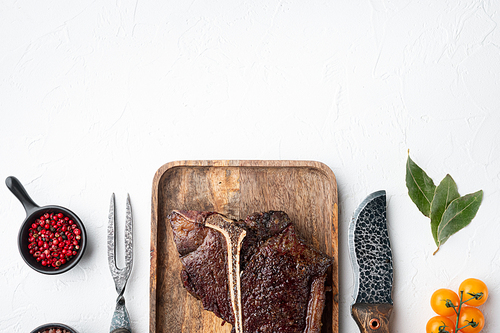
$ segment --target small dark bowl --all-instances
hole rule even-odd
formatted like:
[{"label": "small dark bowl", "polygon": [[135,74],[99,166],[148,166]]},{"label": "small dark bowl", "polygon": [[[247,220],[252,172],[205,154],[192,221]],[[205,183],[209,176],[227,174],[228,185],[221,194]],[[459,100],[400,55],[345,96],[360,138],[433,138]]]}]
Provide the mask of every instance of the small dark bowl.
[{"label": "small dark bowl", "polygon": [[[26,217],[20,228],[18,236],[18,245],[19,251],[26,264],[36,271],[45,274],[51,275],[60,274],[66,272],[78,264],[85,251],[87,238],[85,229],[83,224],[76,214],[66,208],[58,206],[46,206],[40,207],[34,203],[18,179],[11,176],[6,179],[6,184],[13,194],[19,199],[26,211]],[[76,255],[68,262],[62,265],[57,269],[48,266],[44,266],[30,253],[28,248],[29,242],[29,230],[34,221],[45,213],[61,213],[73,220],[81,231],[80,248]]]},{"label": "small dark bowl", "polygon": [[54,329],[64,329],[72,333],[78,333],[77,331],[70,327],[66,325],[58,323],[49,323],[51,324],[46,324],[38,327],[34,329],[31,333],[37,333],[45,331],[43,330]]}]

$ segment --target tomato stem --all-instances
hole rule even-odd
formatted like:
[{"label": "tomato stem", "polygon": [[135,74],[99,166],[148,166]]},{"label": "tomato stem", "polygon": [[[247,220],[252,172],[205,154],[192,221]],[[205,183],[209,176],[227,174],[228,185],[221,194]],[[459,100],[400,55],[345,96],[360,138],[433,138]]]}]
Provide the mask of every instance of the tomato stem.
[{"label": "tomato stem", "polygon": [[476,327],[477,325],[476,323],[472,321],[473,322],[470,322],[466,325],[462,327],[460,327],[457,331],[457,332],[462,329],[469,326]]},{"label": "tomato stem", "polygon": [[482,299],[482,298],[484,294],[481,292],[477,293],[468,293],[468,295],[472,296],[471,298],[464,302],[464,303],[469,301],[473,299],[479,300]]},{"label": "tomato stem", "polygon": [[461,329],[462,329],[467,326],[471,324],[470,323],[467,325],[459,329],[458,328],[460,319],[460,315],[461,309],[463,302],[463,292],[461,289],[460,294],[460,300],[458,309],[456,322],[455,331],[454,333],[456,333]]},{"label": "tomato stem", "polygon": [[467,300],[462,303],[466,303],[470,301],[470,300],[477,299],[476,297],[472,297]]},{"label": "tomato stem", "polygon": [[449,327],[447,326],[446,325],[443,321],[443,326],[439,326],[439,330],[438,333],[451,333],[447,330],[445,329]]}]

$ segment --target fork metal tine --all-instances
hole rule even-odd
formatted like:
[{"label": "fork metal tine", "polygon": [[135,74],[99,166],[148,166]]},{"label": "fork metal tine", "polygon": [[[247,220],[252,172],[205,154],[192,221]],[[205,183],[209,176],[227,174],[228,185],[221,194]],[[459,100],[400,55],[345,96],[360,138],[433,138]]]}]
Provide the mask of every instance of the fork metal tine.
[{"label": "fork metal tine", "polygon": [[108,262],[110,270],[114,278],[117,273],[116,261],[115,256],[115,194],[113,193],[111,197],[110,204],[108,219],[107,238],[107,242]]},{"label": "fork metal tine", "polygon": [[127,274],[127,278],[129,275],[132,267],[133,261],[133,227],[132,210],[130,201],[130,197],[127,193],[126,209],[125,240],[125,258]]},{"label": "fork metal tine", "polygon": [[115,287],[118,294],[122,295],[125,289],[126,283],[131,271],[133,259],[133,255],[132,214],[129,194],[127,195],[126,212],[125,237],[125,258],[126,266],[123,268],[118,268],[116,262],[116,241],[115,222],[116,224],[115,215],[115,194],[113,193],[111,197],[110,204],[109,214],[107,242],[108,262],[112,277],[115,283]]}]

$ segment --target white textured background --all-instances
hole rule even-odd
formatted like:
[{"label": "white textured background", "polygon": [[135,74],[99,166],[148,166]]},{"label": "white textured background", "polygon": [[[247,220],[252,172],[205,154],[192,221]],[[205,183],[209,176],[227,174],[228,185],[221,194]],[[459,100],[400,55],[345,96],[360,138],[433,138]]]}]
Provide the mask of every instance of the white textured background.
[{"label": "white textured background", "polygon": [[[487,322],[484,333],[500,332],[500,213],[500,2],[492,0],[355,1],[351,0],[323,1],[228,0],[222,1],[59,1],[0,1],[0,179],[16,175],[38,205],[57,204],[73,209],[85,222],[91,240],[85,256],[75,270],[55,277],[38,274],[25,265],[17,251],[16,236],[25,214],[20,203],[3,184],[0,191],[0,332],[26,332],[45,322],[65,322],[82,333],[108,332],[116,295],[107,264],[105,241],[110,193],[116,192],[119,221],[123,222],[126,192],[130,193],[135,217],[135,265],[125,294],[135,333],[149,331],[149,260],[151,188],[154,172],[166,162],[187,159],[301,159],[322,161],[338,176],[340,217],[340,333],[358,332],[349,312],[353,282],[347,247],[347,225],[356,206],[370,192],[386,188],[389,197],[388,218],[395,263],[394,310],[391,332],[422,332],[433,313],[428,302],[433,291],[442,287],[456,289],[463,279],[473,276],[483,279],[490,288],[490,299],[483,307]],[[428,220],[418,211],[408,197],[404,181],[407,150],[437,183],[449,172],[455,179],[461,195],[483,189],[484,201],[472,224],[449,239],[436,256]]]}]

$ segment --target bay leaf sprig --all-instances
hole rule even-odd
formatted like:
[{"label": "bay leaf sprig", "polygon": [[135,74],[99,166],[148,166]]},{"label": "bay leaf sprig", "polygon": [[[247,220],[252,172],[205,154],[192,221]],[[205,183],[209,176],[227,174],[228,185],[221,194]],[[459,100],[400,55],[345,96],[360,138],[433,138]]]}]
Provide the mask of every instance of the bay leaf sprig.
[{"label": "bay leaf sprig", "polygon": [[475,216],[478,210],[482,200],[483,194],[482,190],[462,196],[459,194],[457,185],[451,176],[447,174],[440,183],[436,186],[431,178],[410,157],[409,152],[406,167],[406,184],[410,198],[425,216],[430,218],[431,232],[437,248],[434,253],[435,254],[448,239],[452,235],[462,229],[469,224]]}]

